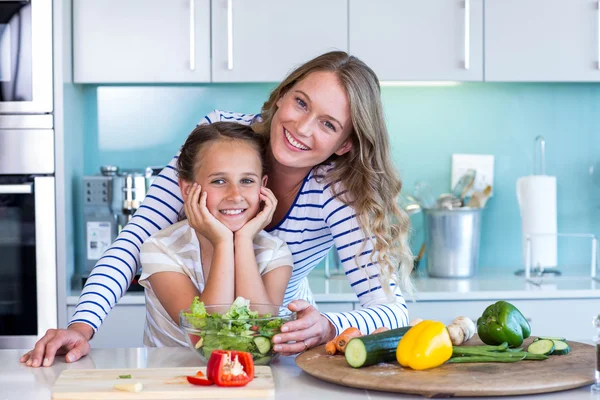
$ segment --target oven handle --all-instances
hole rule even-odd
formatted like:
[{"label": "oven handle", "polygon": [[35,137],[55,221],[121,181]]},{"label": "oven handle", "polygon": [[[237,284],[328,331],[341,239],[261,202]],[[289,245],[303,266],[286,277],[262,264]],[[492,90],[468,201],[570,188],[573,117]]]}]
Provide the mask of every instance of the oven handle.
[{"label": "oven handle", "polygon": [[33,191],[32,184],[30,183],[25,183],[27,184],[5,185],[0,185],[0,194],[31,194]]}]

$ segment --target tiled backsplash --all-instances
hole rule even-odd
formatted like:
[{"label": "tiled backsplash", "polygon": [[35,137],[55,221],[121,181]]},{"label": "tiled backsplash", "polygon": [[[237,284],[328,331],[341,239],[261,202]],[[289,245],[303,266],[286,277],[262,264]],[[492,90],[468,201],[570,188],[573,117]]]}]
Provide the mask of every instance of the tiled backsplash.
[{"label": "tiled backsplash", "polygon": [[[520,219],[515,190],[517,177],[532,174],[534,141],[536,136],[543,135],[546,141],[546,172],[558,178],[558,232],[587,232],[600,234],[600,84],[461,84],[453,87],[383,87],[383,99],[392,146],[393,159],[404,181],[404,190],[412,192],[416,181],[429,181],[437,194],[450,191],[451,153],[491,154],[495,156],[494,197],[489,201],[483,217],[480,265],[501,268],[511,271],[521,267],[521,242]],[[97,173],[101,164],[114,164],[126,168],[164,165],[170,160],[198,121],[214,108],[249,113],[258,112],[274,84],[215,84],[200,86],[84,86],[83,161],[72,163],[80,168],[74,176]],[[561,239],[559,243],[559,260],[562,265],[582,265],[589,262],[589,242]],[[413,249],[417,253],[422,241],[422,216],[412,216],[414,230]],[[83,249],[82,229],[75,225],[76,249]],[[75,220],[81,221],[81,199],[74,198]],[[81,135],[81,132],[67,132],[67,141],[69,135]],[[77,253],[75,258],[82,261],[82,254]]]}]

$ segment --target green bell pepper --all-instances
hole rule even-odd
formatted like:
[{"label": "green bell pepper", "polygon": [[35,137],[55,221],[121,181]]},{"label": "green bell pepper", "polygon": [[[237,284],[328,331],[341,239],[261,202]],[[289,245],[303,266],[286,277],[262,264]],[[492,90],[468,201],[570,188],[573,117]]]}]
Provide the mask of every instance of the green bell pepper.
[{"label": "green bell pepper", "polygon": [[505,301],[499,301],[486,308],[482,315],[477,321],[477,331],[480,338],[485,344],[492,345],[498,345],[507,342],[510,347],[517,347],[521,345],[524,339],[529,337],[531,332],[530,326],[528,322],[518,309],[513,305]]}]

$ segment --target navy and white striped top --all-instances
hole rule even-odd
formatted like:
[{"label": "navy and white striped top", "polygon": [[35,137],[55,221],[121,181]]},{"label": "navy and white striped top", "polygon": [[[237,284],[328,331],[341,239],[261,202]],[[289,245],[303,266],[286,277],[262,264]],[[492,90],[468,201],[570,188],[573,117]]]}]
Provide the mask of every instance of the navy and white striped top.
[{"label": "navy and white striped top", "polygon": [[[281,223],[268,232],[286,241],[294,259],[293,272],[284,296],[284,305],[295,299],[305,299],[314,305],[314,300],[308,284],[307,275],[327,254],[334,244],[347,277],[363,308],[349,312],[323,313],[337,329],[337,334],[350,326],[358,327],[364,334],[382,326],[393,328],[409,325],[408,314],[404,299],[398,287],[391,283],[394,299],[387,296],[381,286],[378,263],[369,261],[373,251],[372,240],[367,240],[358,225],[354,210],[332,195],[330,185],[325,185],[319,177],[327,173],[327,166],[318,166],[313,169],[305,179],[303,185],[292,206]],[[176,222],[183,203],[177,180],[176,169],[177,155],[156,178],[140,208],[95,266],[86,283],[70,323],[83,322],[97,330],[110,310],[124,294],[136,272],[140,269],[140,249],[143,242],[152,234]],[[215,110],[204,118],[199,124],[228,120],[250,125],[256,115],[233,113]]]}]

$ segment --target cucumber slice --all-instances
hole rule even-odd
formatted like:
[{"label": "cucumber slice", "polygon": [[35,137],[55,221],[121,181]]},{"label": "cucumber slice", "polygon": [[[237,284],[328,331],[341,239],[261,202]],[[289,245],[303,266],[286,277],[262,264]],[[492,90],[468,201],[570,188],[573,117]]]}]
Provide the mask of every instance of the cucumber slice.
[{"label": "cucumber slice", "polygon": [[392,361],[396,360],[396,350],[401,339],[411,327],[403,327],[376,334],[367,335],[353,338],[348,342],[345,351],[345,357],[346,361],[351,367],[358,368],[373,365],[382,362]]},{"label": "cucumber slice", "polygon": [[538,354],[549,355],[554,351],[555,347],[554,341],[546,339],[542,339],[535,341],[527,347],[527,352],[534,354]]},{"label": "cucumber slice", "polygon": [[265,337],[261,336],[256,336],[253,340],[259,352],[264,355],[268,353],[271,348],[271,343],[269,339]]},{"label": "cucumber slice", "polygon": [[555,355],[564,355],[568,354],[571,350],[570,346],[567,342],[558,340],[553,340],[555,347],[554,351],[550,354]]},{"label": "cucumber slice", "polygon": [[566,341],[566,338],[562,337],[553,337],[539,336],[533,341],[544,340],[562,341]]}]

